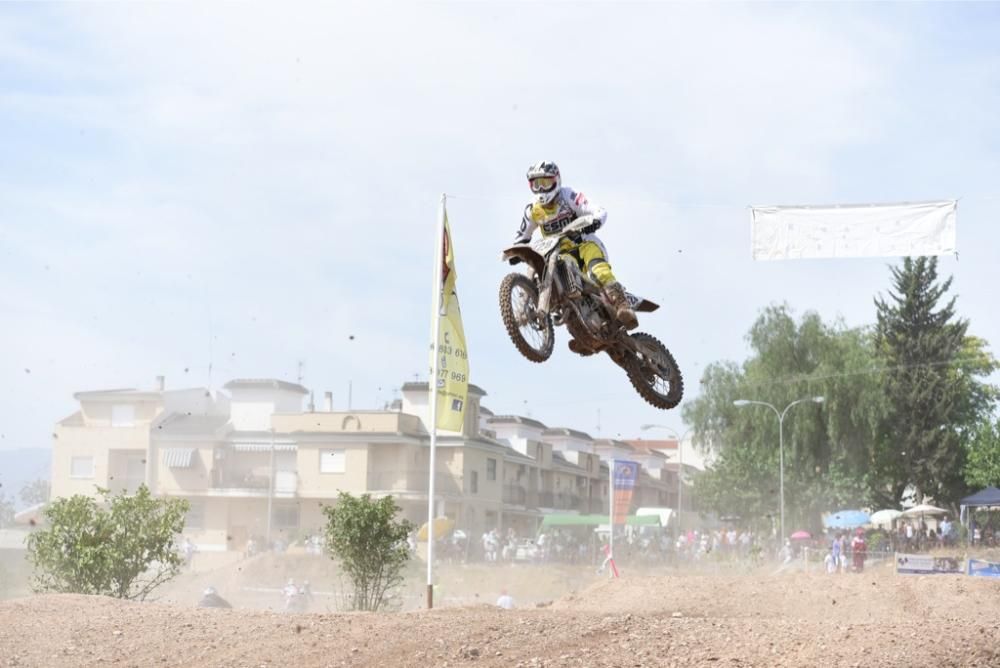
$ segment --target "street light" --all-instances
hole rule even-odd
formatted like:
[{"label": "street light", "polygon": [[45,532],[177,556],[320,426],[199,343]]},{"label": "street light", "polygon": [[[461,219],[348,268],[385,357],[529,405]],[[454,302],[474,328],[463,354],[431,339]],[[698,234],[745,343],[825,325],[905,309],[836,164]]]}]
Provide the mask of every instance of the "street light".
[{"label": "street light", "polygon": [[816,403],[823,403],[826,399],[822,396],[815,396],[799,399],[789,404],[779,413],[778,409],[770,403],[759,401],[739,399],[733,402],[734,405],[740,407],[751,405],[759,405],[766,406],[774,411],[779,420],[779,460],[780,476],[779,480],[780,492],[780,521],[781,545],[784,545],[785,535],[785,521],[783,480],[784,476],[783,453],[783,419],[790,408],[794,405],[809,401]]},{"label": "street light", "polygon": [[678,442],[677,502],[677,532],[681,533],[682,509],[682,493],[683,485],[682,481],[683,467],[683,444],[684,438],[690,433],[690,429],[684,432],[683,436],[679,436],[675,429],[667,425],[651,424],[645,424],[640,426],[643,431],[647,431],[651,429],[662,429],[671,432]]}]

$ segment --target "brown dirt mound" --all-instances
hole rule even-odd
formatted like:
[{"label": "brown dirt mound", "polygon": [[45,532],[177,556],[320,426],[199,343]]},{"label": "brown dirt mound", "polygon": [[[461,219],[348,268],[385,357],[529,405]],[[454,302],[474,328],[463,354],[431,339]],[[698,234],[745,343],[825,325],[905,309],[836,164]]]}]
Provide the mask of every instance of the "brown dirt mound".
[{"label": "brown dirt mound", "polygon": [[801,574],[777,576],[684,576],[636,577],[597,583],[578,594],[570,594],[553,604],[555,609],[601,613],[627,613],[647,615],[670,615],[677,612],[686,617],[731,618],[767,618],[861,623],[936,620],[953,618],[986,619],[1000,618],[1000,581],[962,576],[889,576],[870,574],[828,576]]},{"label": "brown dirt mound", "polygon": [[[214,667],[441,666],[478,665],[511,668],[535,666],[765,666],[769,667],[838,666],[918,668],[924,666],[1000,666],[1000,590],[996,582],[974,578],[886,576],[873,582],[869,576],[800,576],[783,577],[637,577],[602,583],[544,609],[502,611],[486,605],[402,614],[290,614],[245,610],[206,610],[176,605],[123,602],[105,598],[67,595],[36,596],[0,603],[0,666],[51,668],[87,666],[155,666]],[[688,612],[674,601],[684,596]]]},{"label": "brown dirt mound", "polygon": [[[235,607],[263,610],[282,610],[284,605],[280,590],[290,577],[298,583],[308,580],[314,593],[313,612],[338,612],[347,586],[335,562],[330,557],[304,554],[267,554],[213,565],[195,562],[195,569],[186,571],[156,591],[156,602],[193,605],[206,587],[212,586]],[[533,606],[539,602],[550,602],[568,593],[582,589],[599,579],[592,567],[527,564],[455,564],[441,563],[435,569],[435,579],[440,585],[435,593],[436,607],[464,606],[495,602],[501,590],[506,588],[521,604]],[[400,604],[403,610],[421,609],[425,604],[426,577],[425,564],[414,561],[407,570]]]}]

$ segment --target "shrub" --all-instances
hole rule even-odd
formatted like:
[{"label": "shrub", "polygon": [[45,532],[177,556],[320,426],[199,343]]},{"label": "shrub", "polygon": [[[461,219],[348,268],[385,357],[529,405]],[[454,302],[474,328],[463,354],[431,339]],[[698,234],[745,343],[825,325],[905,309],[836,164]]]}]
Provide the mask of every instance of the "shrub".
[{"label": "shrub", "polygon": [[388,591],[402,583],[402,572],[410,556],[406,541],[407,536],[413,529],[413,524],[405,519],[394,519],[400,508],[390,496],[375,500],[368,494],[356,497],[341,491],[336,505],[322,508],[328,520],[324,531],[325,547],[330,554],[339,561],[353,588],[352,607],[356,610],[376,611],[386,603]]},{"label": "shrub", "polygon": [[100,505],[95,498],[81,495],[57,499],[44,510],[47,527],[30,535],[28,539],[28,559],[33,564],[32,587],[35,591],[104,595],[118,598],[144,600],[154,589],[177,575],[183,560],[174,548],[175,537],[182,532],[189,502],[179,499],[155,499],[143,484],[134,494],[111,496],[109,490],[97,489],[104,502]]}]

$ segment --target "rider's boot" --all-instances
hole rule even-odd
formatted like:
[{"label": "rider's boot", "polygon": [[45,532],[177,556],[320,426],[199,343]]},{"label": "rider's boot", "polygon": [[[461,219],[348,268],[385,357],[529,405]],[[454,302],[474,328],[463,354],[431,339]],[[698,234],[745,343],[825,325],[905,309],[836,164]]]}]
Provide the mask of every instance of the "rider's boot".
[{"label": "rider's boot", "polygon": [[635,329],[638,325],[638,321],[635,313],[629,303],[623,287],[619,282],[615,281],[604,286],[605,293],[611,305],[615,310],[616,316],[628,330]]},{"label": "rider's boot", "polygon": [[568,342],[568,346],[571,351],[579,355],[584,356],[589,356],[594,354],[594,351],[581,345],[576,339],[572,339]]}]

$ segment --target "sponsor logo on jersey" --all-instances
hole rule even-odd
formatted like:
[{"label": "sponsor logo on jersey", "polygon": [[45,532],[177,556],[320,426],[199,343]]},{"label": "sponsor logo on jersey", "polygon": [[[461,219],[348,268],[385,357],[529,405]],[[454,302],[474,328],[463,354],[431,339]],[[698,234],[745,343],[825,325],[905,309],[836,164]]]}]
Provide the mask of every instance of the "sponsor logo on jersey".
[{"label": "sponsor logo on jersey", "polygon": [[533,204],[531,208],[531,215],[533,222],[537,223],[545,234],[552,234],[557,233],[575,219],[575,214],[568,204],[560,196],[548,205]]}]

